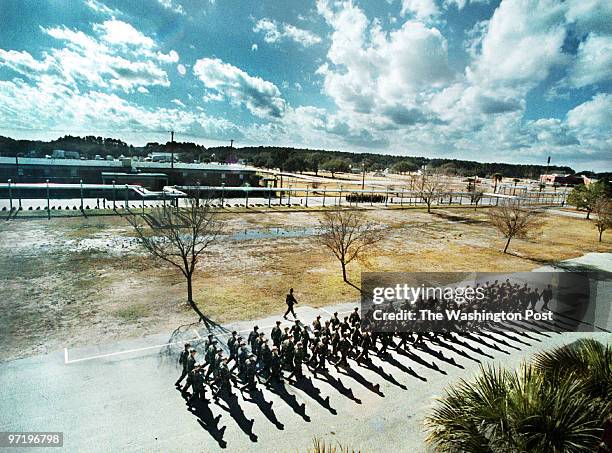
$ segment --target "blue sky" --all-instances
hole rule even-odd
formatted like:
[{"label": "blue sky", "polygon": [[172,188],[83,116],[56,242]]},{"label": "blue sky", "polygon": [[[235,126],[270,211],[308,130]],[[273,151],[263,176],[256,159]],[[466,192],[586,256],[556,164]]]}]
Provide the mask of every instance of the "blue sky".
[{"label": "blue sky", "polygon": [[543,163],[550,154],[554,163],[570,165],[577,169],[612,170],[612,3],[607,0],[380,0],[376,1],[288,0],[281,1],[195,0],[1,0],[0,15],[0,134],[14,137],[51,139],[64,134],[114,136],[136,144],[168,140],[165,131],[175,130],[177,140],[216,145],[235,138],[237,145],[279,145],[492,161]]}]

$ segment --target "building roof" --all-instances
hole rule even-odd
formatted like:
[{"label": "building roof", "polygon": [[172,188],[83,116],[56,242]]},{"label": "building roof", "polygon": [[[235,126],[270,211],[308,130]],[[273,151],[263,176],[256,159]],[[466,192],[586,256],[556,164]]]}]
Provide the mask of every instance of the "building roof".
[{"label": "building roof", "polygon": [[[35,158],[19,157],[18,161],[20,165],[62,166],[100,167],[117,168],[125,168],[121,160],[93,160],[71,159]],[[224,171],[247,172],[253,172],[258,171],[256,168],[243,165],[235,164],[205,163],[178,163],[174,162],[174,169],[183,169],[209,171]],[[132,160],[131,165],[136,168],[168,169],[172,169],[172,164],[164,162],[147,162]],[[0,156],[0,164],[15,165],[15,157]]]}]

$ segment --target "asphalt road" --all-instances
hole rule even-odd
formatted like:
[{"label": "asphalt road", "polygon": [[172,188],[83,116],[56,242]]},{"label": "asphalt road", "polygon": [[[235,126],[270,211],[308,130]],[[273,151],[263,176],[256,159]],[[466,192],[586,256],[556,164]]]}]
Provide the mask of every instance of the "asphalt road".
[{"label": "asphalt road", "polygon": [[[596,333],[531,333],[524,335],[461,338],[461,343],[430,346],[433,351],[443,351],[443,360],[426,350],[408,357],[392,351],[392,359],[384,362],[375,357],[371,368],[353,366],[353,372],[338,372],[332,366],[328,375],[321,374],[298,387],[287,385],[273,390],[263,389],[259,396],[252,398],[238,394],[237,399],[202,405],[193,413],[188,410],[184,400],[173,384],[180,373],[176,361],[183,340],[191,340],[195,344],[208,333],[206,327],[201,324],[183,327],[178,335],[162,334],[125,342],[85,347],[0,364],[0,431],[60,431],[64,433],[64,445],[61,451],[80,452],[139,451],[148,452],[221,452],[285,452],[306,451],[315,435],[370,452],[387,451],[390,445],[397,452],[425,452],[421,422],[437,396],[441,396],[448,383],[471,376],[478,371],[479,362],[515,366],[537,351],[568,343],[583,337],[594,337],[607,343],[612,340],[610,333],[600,330]],[[318,313],[327,318],[332,311],[349,312],[354,303],[319,309],[297,305],[299,319],[309,324]],[[612,269],[612,254],[590,254],[577,261],[576,265]],[[255,322],[268,332],[276,317],[234,324],[225,328],[249,331]],[[598,300],[612,300],[612,281],[599,281]],[[599,326],[612,330],[609,313],[601,313]],[[215,332],[222,337],[227,330],[217,327]],[[22,452],[29,449],[20,448],[13,451]]]}]

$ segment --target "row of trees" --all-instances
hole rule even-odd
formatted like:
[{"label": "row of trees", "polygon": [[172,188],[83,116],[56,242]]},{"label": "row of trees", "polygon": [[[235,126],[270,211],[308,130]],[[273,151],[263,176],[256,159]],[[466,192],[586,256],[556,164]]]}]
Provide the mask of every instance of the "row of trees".
[{"label": "row of trees", "polygon": [[592,212],[596,215],[594,223],[599,233],[599,240],[601,243],[603,233],[612,227],[612,205],[610,198],[612,195],[612,186],[604,181],[598,181],[587,186],[582,184],[575,187],[568,195],[568,203],[574,206],[578,209],[586,211],[586,219],[589,220]]},{"label": "row of trees", "polygon": [[[231,146],[207,147],[191,142],[182,142],[150,143],[142,147],[135,147],[117,139],[94,136],[79,137],[66,136],[47,142],[35,140],[16,140],[0,136],[0,155],[13,156],[20,154],[41,157],[55,149],[61,149],[80,152],[82,156],[107,155],[144,156],[153,151],[176,153],[183,162],[208,161],[232,162],[238,159],[243,159],[256,166],[268,168],[279,168],[285,171],[299,172],[306,171],[317,173],[321,169],[336,173],[349,171],[350,168],[362,168],[362,164],[370,171],[389,169],[394,172],[403,173],[416,170],[425,165],[442,173],[452,175],[485,177],[496,173],[521,178],[536,178],[548,168],[542,165],[520,165],[500,163],[487,163],[450,159],[431,159],[417,156],[409,157],[385,154],[363,153],[358,154],[349,152],[269,146],[235,148]],[[573,173],[572,168],[565,166],[550,166],[548,171],[560,173]]]}]

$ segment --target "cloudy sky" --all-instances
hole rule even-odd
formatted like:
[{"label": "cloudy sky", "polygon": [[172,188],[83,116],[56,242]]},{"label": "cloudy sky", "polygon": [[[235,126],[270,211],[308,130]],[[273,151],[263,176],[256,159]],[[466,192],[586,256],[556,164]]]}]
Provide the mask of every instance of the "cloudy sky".
[{"label": "cloudy sky", "polygon": [[177,140],[214,145],[234,139],[240,145],[281,145],[492,161],[543,163],[550,154],[554,163],[570,165],[577,169],[612,170],[612,2],[608,0],[340,0],[1,0],[0,9],[0,135],[49,139],[65,134],[114,136],[136,144],[169,139],[165,131],[175,130]]}]

